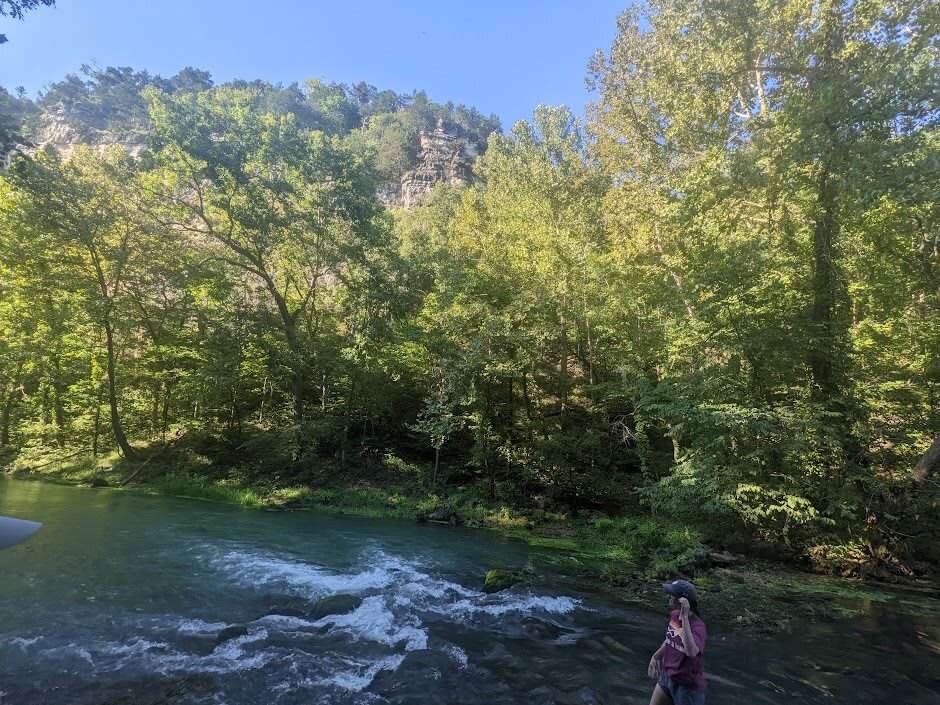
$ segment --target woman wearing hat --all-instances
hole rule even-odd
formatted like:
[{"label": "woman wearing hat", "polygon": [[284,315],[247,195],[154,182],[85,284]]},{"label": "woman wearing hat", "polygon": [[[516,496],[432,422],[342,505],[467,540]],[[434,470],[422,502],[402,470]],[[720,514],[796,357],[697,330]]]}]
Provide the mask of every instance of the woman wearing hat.
[{"label": "woman wearing hat", "polygon": [[670,606],[676,609],[671,612],[664,642],[652,656],[648,670],[649,675],[657,680],[649,705],[703,705],[705,699],[706,683],[702,666],[702,656],[707,636],[705,624],[698,615],[697,595],[694,585],[686,580],[675,580],[662,586],[670,597]]}]

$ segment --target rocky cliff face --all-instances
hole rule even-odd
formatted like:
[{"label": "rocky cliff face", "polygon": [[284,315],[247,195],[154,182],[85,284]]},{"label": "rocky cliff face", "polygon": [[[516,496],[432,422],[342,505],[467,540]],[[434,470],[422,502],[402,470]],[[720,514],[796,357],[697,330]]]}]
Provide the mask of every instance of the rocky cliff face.
[{"label": "rocky cliff face", "polygon": [[443,181],[453,185],[469,183],[471,176],[471,167],[478,154],[476,147],[467,140],[447,133],[440,126],[432,132],[421,132],[417,158],[417,165],[415,169],[404,174],[399,183],[386,184],[378,190],[378,197],[388,207],[412,208],[418,205],[422,196],[432,190],[436,184]]},{"label": "rocky cliff face", "polygon": [[65,159],[71,157],[77,145],[85,144],[95,151],[101,152],[115,144],[122,146],[130,156],[139,157],[147,147],[147,135],[142,132],[128,132],[117,134],[109,130],[101,130],[88,126],[78,128],[63,115],[56,113],[46,113],[42,118],[38,128],[29,137],[39,150],[46,147],[52,147]]},{"label": "rocky cliff face", "polygon": [[[422,197],[442,181],[453,185],[468,184],[471,179],[471,167],[478,154],[478,148],[465,138],[451,135],[439,125],[434,131],[420,133],[416,168],[403,174],[399,182],[390,182],[379,187],[377,195],[386,207],[401,207],[409,209],[418,205]],[[85,125],[77,127],[62,114],[47,113],[42,118],[38,128],[29,137],[38,149],[52,147],[65,159],[70,158],[79,144],[86,144],[99,153],[116,144],[122,146],[131,157],[139,157],[147,148],[147,134],[139,131],[119,134]]]}]

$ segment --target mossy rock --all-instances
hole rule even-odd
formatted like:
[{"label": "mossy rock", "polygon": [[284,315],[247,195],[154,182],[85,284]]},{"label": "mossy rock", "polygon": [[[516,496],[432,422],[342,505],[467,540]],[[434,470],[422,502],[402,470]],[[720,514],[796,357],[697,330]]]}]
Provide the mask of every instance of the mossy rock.
[{"label": "mossy rock", "polygon": [[509,588],[518,583],[525,582],[526,578],[521,572],[494,569],[487,572],[484,581],[483,592],[489,594],[501,591]]}]

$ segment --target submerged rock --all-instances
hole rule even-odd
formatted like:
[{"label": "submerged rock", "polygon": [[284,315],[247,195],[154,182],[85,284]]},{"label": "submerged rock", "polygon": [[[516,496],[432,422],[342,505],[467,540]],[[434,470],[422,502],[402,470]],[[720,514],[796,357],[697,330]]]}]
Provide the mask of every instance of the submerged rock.
[{"label": "submerged rock", "polygon": [[263,616],[279,616],[299,618],[308,618],[310,611],[310,604],[306,599],[299,597],[286,595],[284,596],[269,596],[265,599],[271,606],[265,611]]},{"label": "submerged rock", "polygon": [[[88,688],[94,688],[95,702],[101,705],[172,705],[181,701],[185,698],[188,703],[193,701],[186,696],[207,694],[218,690],[218,684],[214,678],[207,674],[197,673],[182,677],[169,679],[155,678],[145,678],[135,682],[120,683],[109,686],[94,684]],[[73,697],[79,692],[72,692]]]},{"label": "submerged rock", "polygon": [[523,619],[523,628],[527,635],[533,638],[538,639],[554,640],[561,636],[563,632],[563,628],[553,622],[533,617],[528,617]]},{"label": "submerged rock", "polygon": [[209,656],[218,644],[215,637],[210,634],[188,634],[179,637],[174,640],[176,649],[200,656]]},{"label": "submerged rock", "polygon": [[226,628],[220,631],[216,638],[215,645],[217,647],[228,641],[248,635],[248,628],[242,625],[234,625]]},{"label": "submerged rock", "polygon": [[[382,670],[378,672],[368,689],[370,693],[380,696],[383,700],[394,703],[421,703],[425,705],[438,704],[445,705],[455,701],[452,680],[447,676],[460,667],[451,656],[438,649],[422,649],[406,653],[400,665],[393,670]],[[463,686],[461,695],[473,697]],[[464,699],[460,702],[469,702],[472,700]],[[468,688],[473,688],[472,684],[468,684]]]},{"label": "submerged rock", "polygon": [[346,614],[355,610],[362,604],[362,598],[357,596],[345,594],[340,594],[322,598],[315,605],[309,616],[312,620],[317,620],[327,616],[333,615]]}]

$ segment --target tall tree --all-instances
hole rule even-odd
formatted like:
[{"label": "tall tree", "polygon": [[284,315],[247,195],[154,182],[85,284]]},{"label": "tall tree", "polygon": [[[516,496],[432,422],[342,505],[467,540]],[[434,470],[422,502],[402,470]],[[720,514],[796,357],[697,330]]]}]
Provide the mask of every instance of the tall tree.
[{"label": "tall tree", "polygon": [[[850,382],[852,305],[844,271],[847,241],[857,239],[866,210],[883,197],[914,207],[928,196],[908,175],[912,163],[935,174],[936,166],[924,142],[937,127],[939,84],[935,69],[937,16],[915,0],[885,7],[875,3],[769,3],[741,0],[718,4],[693,0],[662,0],[623,14],[610,56],[595,56],[593,71],[602,93],[592,121],[604,167],[619,181],[622,198],[640,198],[648,210],[670,213],[668,241],[658,235],[652,244],[665,258],[672,246],[689,265],[697,245],[682,238],[706,218],[727,233],[739,232],[747,239],[771,238],[780,254],[802,247],[801,260],[778,259],[772,270],[792,267],[792,274],[805,282],[806,307],[792,311],[813,400],[843,418],[843,433],[850,436],[855,393]],[[679,296],[688,296],[702,272],[670,272]]]},{"label": "tall tree", "polygon": [[572,430],[571,409],[577,407],[579,420],[588,412],[594,338],[591,330],[592,286],[605,238],[600,208],[607,180],[587,162],[578,123],[566,108],[538,107],[532,124],[518,122],[507,136],[492,135],[485,157],[478,162],[479,186],[467,191],[456,213],[445,247],[453,267],[439,273],[439,295],[430,298],[430,319],[451,341],[461,362],[446,367],[465,369],[472,379],[472,395],[453,391],[453,371],[437,375],[425,417],[447,420],[455,396],[471,400],[465,412],[475,433],[478,458],[486,470],[493,492],[497,467],[510,466],[534,451],[548,467],[549,484],[557,484],[585,459],[561,439]]},{"label": "tall tree", "polygon": [[299,132],[291,114],[264,113],[257,109],[262,93],[254,89],[219,88],[196,95],[170,96],[151,90],[149,94],[155,141],[162,169],[155,173],[149,188],[159,205],[172,204],[162,212],[167,224],[197,248],[211,247],[215,257],[252,275],[274,305],[290,355],[290,385],[295,423],[303,420],[310,344],[316,340],[326,293],[333,287],[354,282],[368,262],[367,248],[381,249],[387,233],[370,183],[352,155],[335,140],[320,132]]},{"label": "tall tree", "polygon": [[78,286],[86,290],[91,308],[89,314],[99,322],[105,339],[108,395],[112,430],[116,443],[125,457],[132,457],[134,452],[126,437],[119,409],[115,317],[118,304],[124,293],[128,269],[133,266],[139,230],[123,194],[130,188],[133,176],[123,151],[118,149],[105,158],[98,157],[86,149],[79,149],[70,161],[63,162],[50,153],[41,153],[34,159],[18,159],[10,173],[15,192],[15,209],[11,212],[17,220],[16,231],[20,237],[30,238],[43,243],[47,260],[61,259],[66,263]]}]

